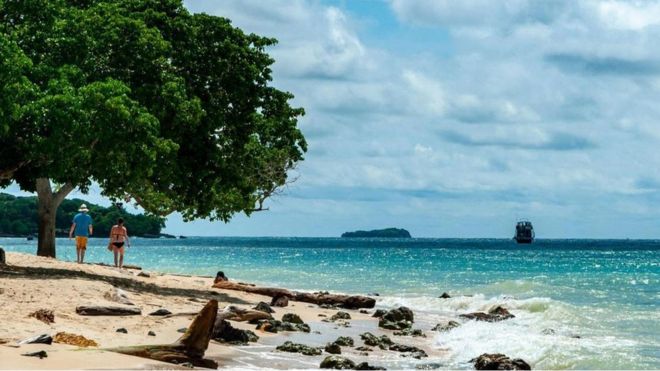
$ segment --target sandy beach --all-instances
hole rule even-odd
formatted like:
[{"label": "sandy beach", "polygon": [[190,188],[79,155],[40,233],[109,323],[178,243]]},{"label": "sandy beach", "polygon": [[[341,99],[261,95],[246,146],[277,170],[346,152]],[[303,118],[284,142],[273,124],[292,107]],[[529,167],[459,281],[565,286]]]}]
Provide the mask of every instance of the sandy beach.
[{"label": "sandy beach", "polygon": [[[0,344],[0,369],[157,369],[182,367],[176,365],[102,350],[109,347],[171,343],[182,335],[176,331],[189,325],[194,315],[173,316],[166,318],[148,314],[162,308],[176,314],[198,312],[209,299],[218,300],[220,311],[230,305],[249,310],[261,301],[269,303],[270,297],[234,291],[213,289],[213,277],[186,276],[145,272],[148,277],[138,276],[141,270],[125,269],[88,264],[79,264],[19,253],[7,253],[7,266],[0,266]],[[296,313],[311,327],[312,332],[280,332],[276,334],[257,330],[252,323],[229,321],[236,328],[253,330],[259,336],[259,340],[246,346],[232,346],[212,340],[204,357],[217,361],[221,367],[310,368],[317,368],[327,353],[317,356],[307,356],[276,351],[275,347],[288,340],[316,347],[333,341],[340,336],[352,336],[357,347],[363,344],[358,334],[369,331],[379,336],[393,331],[378,329],[378,320],[371,316],[373,309],[364,314],[357,310],[344,310],[352,316],[346,327],[321,320],[337,313],[337,309],[325,309],[313,304],[291,301],[287,307],[274,308],[273,318],[280,319],[285,313]],[[105,295],[114,291],[116,286],[125,292],[131,302],[142,311],[142,315],[120,316],[84,316],[76,313],[76,307],[83,305],[118,305]],[[98,347],[81,348],[63,344],[31,344],[17,345],[21,340],[42,334],[54,335],[60,331],[80,335],[97,343]],[[367,355],[350,347],[343,347],[341,354],[357,362],[369,361],[369,357],[379,353],[386,357],[402,357],[403,353],[375,350]],[[28,315],[40,309],[53,310],[55,323],[48,324]],[[431,355],[438,355],[417,338],[397,337],[403,343],[420,347]],[[41,350],[47,351],[48,358],[29,357],[20,355]],[[123,327],[127,333],[116,332]],[[156,336],[147,335],[151,330]]]}]

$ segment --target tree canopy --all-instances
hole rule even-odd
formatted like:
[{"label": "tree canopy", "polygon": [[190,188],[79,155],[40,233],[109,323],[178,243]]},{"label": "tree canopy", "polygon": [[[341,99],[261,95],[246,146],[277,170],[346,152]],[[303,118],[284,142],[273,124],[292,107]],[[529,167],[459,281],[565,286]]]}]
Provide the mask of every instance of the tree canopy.
[{"label": "tree canopy", "polygon": [[16,181],[24,191],[38,191],[37,179],[46,179],[59,186],[58,197],[76,187],[85,192],[93,182],[99,183],[104,196],[135,202],[151,213],[162,215],[178,210],[185,219],[206,218],[227,221],[237,212],[249,213],[262,208],[263,201],[287,182],[288,171],[303,159],[307,144],[296,123],[304,111],[289,104],[294,95],[270,86],[273,60],[266,51],[276,40],[242,32],[223,17],[188,13],[180,0],[1,0],[0,8],[0,186]]},{"label": "tree canopy", "polygon": [[[57,212],[56,221],[56,228],[59,235],[67,235],[74,215],[78,212],[79,206],[83,203],[88,204],[89,213],[93,220],[94,236],[108,237],[111,228],[120,217],[124,219],[130,236],[158,235],[164,226],[164,219],[160,217],[128,213],[124,208],[115,206],[105,207],[79,199],[68,199],[63,201]],[[37,206],[37,197],[18,197],[0,192],[0,235],[26,236],[36,234],[38,229]]]}]

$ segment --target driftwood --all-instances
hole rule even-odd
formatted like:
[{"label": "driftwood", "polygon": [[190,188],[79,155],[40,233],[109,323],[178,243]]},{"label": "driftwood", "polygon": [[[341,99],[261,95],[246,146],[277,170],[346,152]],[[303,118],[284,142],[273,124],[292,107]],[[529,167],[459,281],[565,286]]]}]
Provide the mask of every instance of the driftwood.
[{"label": "driftwood", "polygon": [[103,306],[78,306],[76,309],[76,313],[80,315],[97,316],[114,316],[137,315],[141,315],[141,309],[134,307]]},{"label": "driftwood", "polygon": [[218,313],[218,318],[225,320],[231,320],[239,322],[254,322],[259,320],[268,319],[274,318],[268,313],[256,310],[251,310],[241,309],[234,306],[227,306],[224,310]]},{"label": "driftwood", "polygon": [[325,304],[341,306],[345,308],[353,309],[366,308],[373,308],[375,305],[375,299],[364,296],[354,296],[331,294],[323,292],[319,293],[313,293],[299,292],[278,288],[259,287],[245,284],[228,281],[220,281],[213,284],[214,288],[240,291],[262,295],[273,297],[278,297],[282,296],[287,297],[291,300],[305,302],[320,305]]},{"label": "driftwood", "polygon": [[[142,270],[142,267],[136,265],[126,264],[122,266],[124,269],[141,270]],[[104,263],[100,262],[102,263],[92,263],[90,264],[97,265],[107,267],[115,267],[114,265],[106,264],[108,263]]]},{"label": "driftwood", "polygon": [[215,361],[203,358],[211,338],[218,310],[218,302],[215,300],[210,300],[194,319],[184,334],[178,340],[171,344],[161,345],[143,345],[126,347],[112,348],[106,350],[123,354],[141,357],[176,364],[189,363],[195,366],[215,369],[219,366]]}]

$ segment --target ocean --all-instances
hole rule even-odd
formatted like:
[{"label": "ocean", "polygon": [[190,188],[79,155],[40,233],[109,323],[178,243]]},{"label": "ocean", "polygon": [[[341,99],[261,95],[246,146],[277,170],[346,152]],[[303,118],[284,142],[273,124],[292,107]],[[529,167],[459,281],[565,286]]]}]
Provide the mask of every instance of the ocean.
[{"label": "ocean", "polygon": [[[507,307],[516,317],[499,323],[467,322],[449,332],[432,334],[427,340],[434,347],[444,351],[441,359],[425,359],[422,363],[437,362],[448,368],[471,368],[470,359],[484,352],[497,352],[524,359],[535,368],[552,369],[660,369],[660,240],[538,240],[532,245],[519,245],[505,239],[352,239],[330,238],[228,238],[134,239],[124,263],[141,265],[146,270],[213,276],[221,270],[231,279],[301,290],[320,290],[356,294],[377,294],[377,307],[388,308],[404,305],[415,311],[416,326],[428,330],[436,323],[457,318],[458,314],[475,311],[486,311],[496,305]],[[106,251],[106,239],[91,239],[86,261],[112,263],[112,254]],[[6,251],[36,252],[36,241],[6,238],[0,241]],[[75,250],[72,240],[58,239],[58,259],[75,261]],[[445,291],[453,297],[447,299],[438,298]],[[415,360],[410,361],[400,367],[413,367]]]}]

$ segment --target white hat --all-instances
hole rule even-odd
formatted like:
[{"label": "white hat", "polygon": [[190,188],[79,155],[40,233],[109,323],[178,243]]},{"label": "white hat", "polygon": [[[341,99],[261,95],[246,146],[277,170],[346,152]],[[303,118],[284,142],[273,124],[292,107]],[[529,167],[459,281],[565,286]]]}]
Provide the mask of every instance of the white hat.
[{"label": "white hat", "polygon": [[80,212],[85,212],[89,211],[89,210],[86,205],[86,204],[83,203],[78,210]]}]

